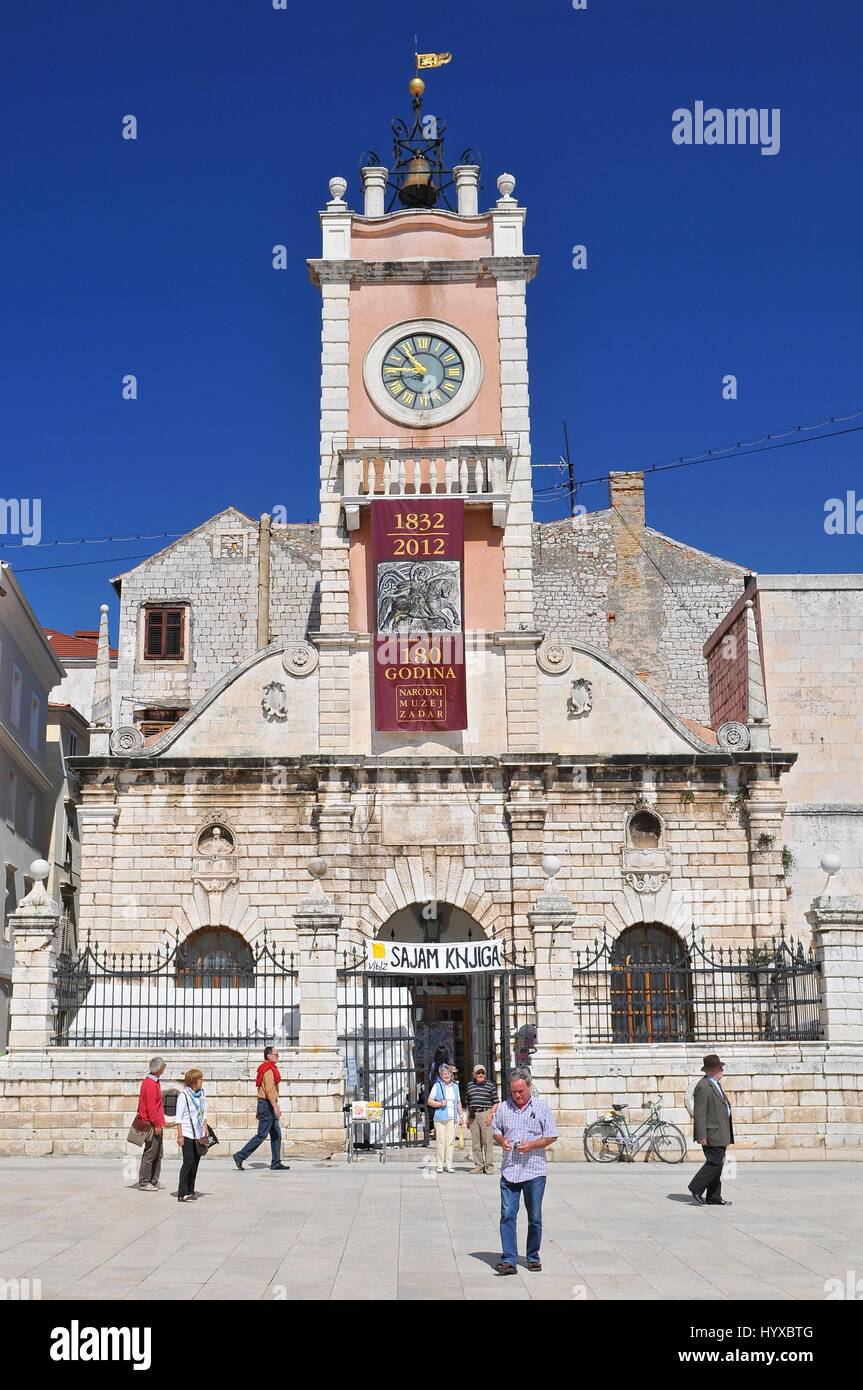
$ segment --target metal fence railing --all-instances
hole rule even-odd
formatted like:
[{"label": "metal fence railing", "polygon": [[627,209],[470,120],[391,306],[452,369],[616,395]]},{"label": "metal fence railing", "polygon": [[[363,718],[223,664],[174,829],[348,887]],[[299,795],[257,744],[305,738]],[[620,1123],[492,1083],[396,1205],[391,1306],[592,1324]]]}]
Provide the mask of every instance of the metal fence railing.
[{"label": "metal fence railing", "polygon": [[299,1042],[299,1000],[294,955],[263,942],[242,961],[211,956],[202,960],[188,960],[179,945],[162,952],[115,952],[87,945],[78,954],[62,953],[55,968],[54,1046],[226,1047]]},{"label": "metal fence railing", "polygon": [[626,947],[625,936],[614,942],[605,935],[590,948],[577,951],[573,975],[577,1042],[636,1043],[818,1040],[822,1035],[820,1016],[820,969],[811,950],[782,935],[764,946],[707,948],[693,933],[686,939],[680,938],[673,948],[663,941]]}]

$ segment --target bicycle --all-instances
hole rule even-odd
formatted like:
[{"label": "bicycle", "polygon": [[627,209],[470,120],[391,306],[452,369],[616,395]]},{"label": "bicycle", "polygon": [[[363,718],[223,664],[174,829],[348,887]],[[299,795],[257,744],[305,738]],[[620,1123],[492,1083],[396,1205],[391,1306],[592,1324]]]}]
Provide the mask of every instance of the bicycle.
[{"label": "bicycle", "polygon": [[615,1104],[597,1120],[584,1128],[583,1141],[585,1157],[590,1161],[602,1163],[617,1162],[633,1162],[642,1148],[649,1144],[645,1160],[653,1153],[664,1163],[683,1163],[687,1152],[687,1141],[682,1131],[676,1126],[660,1118],[661,1102],[655,1101],[650,1103],[648,1117],[633,1131],[623,1113],[627,1106]]}]

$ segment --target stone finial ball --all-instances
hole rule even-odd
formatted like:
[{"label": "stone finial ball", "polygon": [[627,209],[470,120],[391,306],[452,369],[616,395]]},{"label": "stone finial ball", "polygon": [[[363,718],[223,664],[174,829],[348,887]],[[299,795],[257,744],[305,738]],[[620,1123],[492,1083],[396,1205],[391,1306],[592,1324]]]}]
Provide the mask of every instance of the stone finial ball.
[{"label": "stone finial ball", "polygon": [[835,852],[828,852],[821,857],[820,864],[823,871],[829,876],[835,875],[841,867],[841,859]]},{"label": "stone finial ball", "polygon": [[542,856],[541,863],[543,871],[549,878],[554,878],[560,871],[562,867],[562,862],[560,858],[553,854],[546,854]]},{"label": "stone finial ball", "polygon": [[417,76],[410,80],[408,87],[409,93],[414,97],[420,97],[425,93],[426,87],[425,81]]},{"label": "stone finial ball", "polygon": [[45,880],[48,876],[50,872],[50,863],[41,857],[31,862],[30,867],[30,876],[35,880]]},{"label": "stone finial ball", "polygon": [[307,867],[309,873],[314,879],[319,880],[325,876],[328,866],[326,859],[316,856],[309,860]]},{"label": "stone finial ball", "polygon": [[512,195],[516,182],[515,177],[508,173],[502,173],[497,180],[497,187],[502,197],[508,198]]},{"label": "stone finial ball", "polygon": [[334,201],[340,201],[347,189],[347,182],[342,176],[335,176],[329,180],[329,189],[331,197]]}]

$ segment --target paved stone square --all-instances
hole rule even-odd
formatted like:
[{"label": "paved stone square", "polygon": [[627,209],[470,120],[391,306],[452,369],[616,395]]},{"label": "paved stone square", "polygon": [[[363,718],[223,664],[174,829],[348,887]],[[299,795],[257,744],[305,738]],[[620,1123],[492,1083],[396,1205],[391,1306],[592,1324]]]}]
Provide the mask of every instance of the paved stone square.
[{"label": "paved stone square", "polygon": [[[543,1272],[501,1279],[491,1269],[498,1257],[498,1178],[471,1174],[465,1161],[453,1175],[436,1176],[421,1150],[383,1164],[366,1155],[355,1164],[294,1161],[290,1172],[276,1173],[253,1160],[242,1174],[225,1158],[206,1160],[199,1171],[200,1201],[181,1205],[173,1198],[179,1165],[174,1158],[164,1164],[165,1193],[140,1193],[132,1187],[134,1168],[118,1158],[0,1159],[0,1279],[40,1280],[42,1299],[302,1299],[306,1300],[745,1299],[825,1300],[827,1281],[863,1277],[863,1165],[851,1163],[739,1163],[725,1187],[731,1208],[701,1209],[689,1204],[686,1186],[695,1166],[553,1164],[544,1209]],[[522,1252],[526,1227],[522,1214],[519,1229]]]}]

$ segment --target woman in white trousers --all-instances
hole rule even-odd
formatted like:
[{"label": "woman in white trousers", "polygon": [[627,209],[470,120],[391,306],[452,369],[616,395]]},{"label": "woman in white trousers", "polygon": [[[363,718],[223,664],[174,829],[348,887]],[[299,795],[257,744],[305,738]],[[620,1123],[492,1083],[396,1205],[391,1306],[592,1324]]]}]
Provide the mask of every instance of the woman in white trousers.
[{"label": "woman in white trousers", "polygon": [[453,1072],[451,1067],[445,1064],[440,1067],[439,1076],[430,1094],[428,1103],[435,1111],[434,1125],[435,1129],[438,1173],[445,1171],[453,1174],[453,1157],[456,1127],[462,1121],[462,1109],[459,1091],[453,1080]]}]

